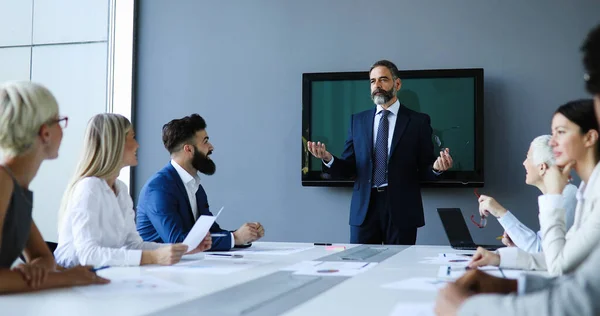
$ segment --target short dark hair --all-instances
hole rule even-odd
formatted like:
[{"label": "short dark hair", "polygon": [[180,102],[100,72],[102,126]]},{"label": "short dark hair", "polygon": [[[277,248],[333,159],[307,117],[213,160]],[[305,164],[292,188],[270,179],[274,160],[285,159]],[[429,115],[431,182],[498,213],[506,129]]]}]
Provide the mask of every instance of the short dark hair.
[{"label": "short dark hair", "polygon": [[395,64],[388,60],[379,60],[372,65],[369,71],[369,75],[371,73],[374,68],[381,66],[385,67],[391,72],[392,76],[392,78],[394,81],[399,78],[399,71]]},{"label": "short dark hair", "polygon": [[197,132],[206,129],[206,122],[199,114],[193,114],[192,115],[184,117],[180,119],[174,119],[163,126],[162,131],[162,136],[164,147],[172,154],[180,150],[185,144],[194,143],[193,140]]},{"label": "short dark hair", "polygon": [[581,48],[583,55],[583,62],[586,72],[586,88],[591,94],[596,95],[600,94],[600,24],[590,31]]},{"label": "short dark hair", "polygon": [[[583,135],[592,129],[600,132],[599,129],[599,124],[594,115],[594,102],[590,99],[581,99],[577,100],[571,101],[561,106],[556,110],[555,114],[559,113],[566,117],[570,121],[579,126]],[[600,156],[600,142],[596,142],[596,153]]]}]

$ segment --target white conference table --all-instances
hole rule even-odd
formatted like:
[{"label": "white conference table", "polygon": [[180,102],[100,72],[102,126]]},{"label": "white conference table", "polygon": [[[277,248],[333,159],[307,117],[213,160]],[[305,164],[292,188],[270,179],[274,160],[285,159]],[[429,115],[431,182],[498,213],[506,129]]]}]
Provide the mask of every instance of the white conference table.
[{"label": "white conference table", "polygon": [[[187,286],[192,290],[188,292],[150,295],[138,295],[95,297],[88,297],[71,288],[50,290],[33,293],[0,296],[0,315],[109,315],[113,316],[126,315],[143,315],[181,304],[270,274],[290,265],[306,260],[313,260],[336,253],[321,246],[315,246],[314,248],[288,255],[244,255],[246,259],[268,260],[272,262],[245,270],[225,275],[185,274],[179,272],[149,271],[153,266],[135,267],[112,267],[98,272],[99,275],[109,278],[117,278],[121,276],[137,276],[146,274]],[[413,277],[436,277],[439,265],[418,263],[426,257],[434,257],[443,252],[450,253],[465,253],[446,246],[412,246],[385,260],[372,269],[353,277],[309,300],[287,311],[284,315],[363,315],[367,314],[388,315],[398,302],[434,302],[436,292],[409,291],[384,288],[380,285]],[[255,245],[286,247],[314,246],[309,243],[278,243],[262,242]],[[345,246],[349,249],[358,245],[344,244],[335,244]],[[198,309],[198,315],[205,315]]]}]

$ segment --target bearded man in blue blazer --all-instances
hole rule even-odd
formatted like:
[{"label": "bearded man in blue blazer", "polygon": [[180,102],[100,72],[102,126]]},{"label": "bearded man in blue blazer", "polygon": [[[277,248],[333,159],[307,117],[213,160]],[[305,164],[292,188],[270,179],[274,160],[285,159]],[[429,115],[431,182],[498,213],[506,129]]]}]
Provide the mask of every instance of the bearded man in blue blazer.
[{"label": "bearded man in blue blazer", "polygon": [[[197,114],[173,120],[163,126],[162,136],[164,145],[171,155],[171,159],[169,163],[149,179],[142,189],[138,199],[136,224],[138,232],[145,241],[164,243],[179,243],[183,241],[192,228],[199,216],[206,215],[212,216],[209,205],[207,195],[200,182],[199,173],[210,175],[215,173],[216,167],[210,156],[215,148],[209,141],[205,120]],[[260,223],[256,222],[243,224],[239,229],[231,232],[223,229],[215,222],[210,229],[212,240],[212,246],[210,250],[228,250],[235,247],[244,247],[264,236],[264,229]]]}]

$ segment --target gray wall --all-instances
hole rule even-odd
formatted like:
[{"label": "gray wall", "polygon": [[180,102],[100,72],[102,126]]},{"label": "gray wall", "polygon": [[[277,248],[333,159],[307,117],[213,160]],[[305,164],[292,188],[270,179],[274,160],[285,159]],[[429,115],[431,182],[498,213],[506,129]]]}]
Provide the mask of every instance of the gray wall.
[{"label": "gray wall", "polygon": [[[536,189],[525,185],[522,164],[530,139],[548,131],[552,113],[562,102],[584,96],[579,47],[587,31],[599,21],[600,1],[432,1],[364,0],[358,1],[336,0],[270,1],[266,0],[244,1],[140,1],[137,66],[137,129],[140,163],[135,172],[135,197],[148,178],[169,160],[161,142],[161,126],[171,119],[197,112],[207,119],[209,135],[216,149],[213,156],[219,169],[214,176],[201,177],[213,208],[226,205],[220,223],[231,230],[245,221],[261,221],[266,227],[266,241],[316,241],[347,242],[349,238],[348,218],[351,190],[342,188],[302,187],[300,179],[301,77],[303,72],[364,71],[377,59],[391,59],[402,69],[421,69],[481,67],[485,69],[485,157],[486,187],[479,192],[494,196],[532,228],[538,229]],[[448,244],[435,207],[461,207],[466,219],[477,210],[477,203],[471,189],[424,189],[423,194],[427,225],[419,230],[418,244]],[[491,242],[503,231],[494,219],[482,230],[470,226],[476,242]]]}]

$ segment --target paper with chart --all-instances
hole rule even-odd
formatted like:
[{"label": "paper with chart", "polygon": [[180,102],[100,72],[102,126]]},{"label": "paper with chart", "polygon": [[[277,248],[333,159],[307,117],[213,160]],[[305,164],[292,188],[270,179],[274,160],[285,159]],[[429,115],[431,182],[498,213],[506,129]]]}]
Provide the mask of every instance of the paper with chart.
[{"label": "paper with chart", "polygon": [[224,207],[222,207],[219,211],[216,216],[201,215],[196,222],[182,243],[188,246],[188,251],[195,250],[202,241],[206,236],[216,219],[220,214]]},{"label": "paper with chart", "polygon": [[378,263],[370,262],[350,262],[328,261],[323,262],[319,262],[318,264],[307,264],[294,272],[293,274],[298,275],[305,275],[328,276],[354,276],[358,274],[362,273],[376,266]]},{"label": "paper with chart", "polygon": [[441,280],[436,278],[420,277],[416,277],[382,285],[383,289],[384,288],[399,290],[406,290],[415,291],[413,290],[435,292],[444,287],[449,281]]},{"label": "paper with chart", "polygon": [[416,316],[435,316],[434,309],[434,302],[430,303],[398,303],[390,314],[390,316],[403,316],[407,315]]},{"label": "paper with chart", "polygon": [[[501,278],[513,279],[517,279],[523,272],[522,270],[513,270],[501,269],[497,267],[493,266],[487,266],[483,267],[479,267],[478,269],[487,273],[493,276]],[[438,271],[438,278],[442,279],[451,280],[455,280],[459,278],[465,274],[469,270],[465,267],[447,266],[441,266]]]},{"label": "paper with chart", "polygon": [[257,243],[259,244],[253,244],[250,248],[236,249],[230,251],[220,252],[215,252],[213,253],[230,254],[255,255],[279,255],[277,256],[289,255],[301,252],[309,249],[313,249],[315,246],[292,246],[288,247],[274,246],[264,245]]},{"label": "paper with chart", "polygon": [[265,260],[252,260],[241,258],[235,258],[227,257],[219,258],[207,257],[203,260],[183,261],[177,264],[170,266],[159,267],[148,269],[148,271],[159,272],[195,273],[203,274],[224,275],[241,271],[272,262]]},{"label": "paper with chart", "polygon": [[418,263],[425,264],[445,265],[460,266],[467,266],[471,260],[471,257],[465,255],[455,254],[448,254],[442,253],[435,257],[426,257]]},{"label": "paper with chart", "polygon": [[142,276],[120,277],[110,278],[110,283],[102,285],[94,285],[74,287],[74,289],[78,291],[84,295],[89,297],[108,296],[137,295],[153,295],[151,294],[163,295],[169,293],[179,293],[189,291],[189,287],[172,282],[160,279],[159,278],[147,275]]}]

